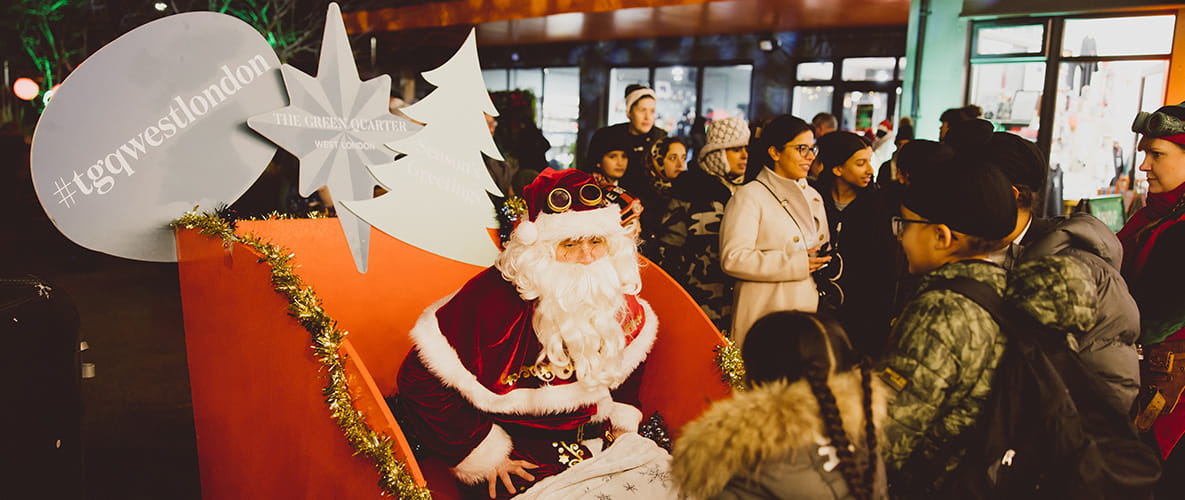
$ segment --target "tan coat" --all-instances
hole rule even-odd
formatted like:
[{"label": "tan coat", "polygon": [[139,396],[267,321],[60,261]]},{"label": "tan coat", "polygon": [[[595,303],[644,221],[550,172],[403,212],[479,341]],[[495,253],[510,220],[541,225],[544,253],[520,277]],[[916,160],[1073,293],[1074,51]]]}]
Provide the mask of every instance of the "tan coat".
[{"label": "tan coat", "polygon": [[[720,231],[721,267],[724,272],[738,279],[735,290],[732,338],[739,346],[750,327],[757,319],[771,312],[786,310],[815,312],[818,305],[818,293],[810,274],[807,250],[820,246],[830,238],[824,203],[820,194],[803,180],[795,181],[781,177],[766,168],[758,174],[757,179],[738,188],[725,209]],[[772,189],[773,195],[757,180]]]}]

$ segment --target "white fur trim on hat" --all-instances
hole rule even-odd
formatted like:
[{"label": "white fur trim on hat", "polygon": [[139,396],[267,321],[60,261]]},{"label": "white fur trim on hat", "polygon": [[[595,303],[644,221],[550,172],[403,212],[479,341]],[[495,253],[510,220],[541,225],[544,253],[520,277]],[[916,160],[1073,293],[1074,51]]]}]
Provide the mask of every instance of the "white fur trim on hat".
[{"label": "white fur trim on hat", "polygon": [[505,430],[495,424],[491,428],[486,437],[457,465],[451,469],[459,480],[467,484],[476,484],[484,481],[489,473],[495,471],[502,462],[508,459],[513,448],[513,443],[511,438]]},{"label": "white fur trim on hat", "polygon": [[571,238],[580,238],[590,236],[613,236],[623,234],[627,231],[622,225],[621,212],[617,204],[610,204],[609,206],[586,211],[571,211],[555,214],[542,213],[537,216],[534,222],[537,234],[536,239],[544,241],[558,242]]},{"label": "white fur trim on hat", "polygon": [[644,88],[637,89],[627,94],[625,99],[627,112],[632,108],[634,104],[644,97],[649,97],[656,100],[656,94],[652,89],[643,87]]},{"label": "white fur trim on hat", "polygon": [[524,245],[530,245],[536,242],[539,236],[538,229],[535,223],[528,221],[521,221],[514,229],[511,235],[512,240]]}]

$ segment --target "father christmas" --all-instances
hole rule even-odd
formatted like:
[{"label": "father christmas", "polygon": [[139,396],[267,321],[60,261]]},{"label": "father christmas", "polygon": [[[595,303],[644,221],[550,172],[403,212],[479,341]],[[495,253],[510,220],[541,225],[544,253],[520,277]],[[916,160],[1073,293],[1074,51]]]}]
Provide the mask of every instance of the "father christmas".
[{"label": "father christmas", "polygon": [[[589,487],[612,488],[610,476],[620,479],[627,470],[663,481],[634,481],[660,487],[666,482],[667,454],[635,433],[643,416],[637,399],[641,367],[656,338],[657,321],[648,303],[636,296],[642,287],[634,241],[621,224],[618,206],[606,203],[602,191],[591,177],[577,170],[548,170],[523,190],[529,211],[492,267],[484,270],[459,290],[426,309],[410,333],[415,347],[399,371],[400,404],[410,430],[419,437],[426,451],[448,462],[457,478],[491,497],[508,497],[529,488],[521,497],[552,498],[569,493],[586,494]],[[647,498],[670,496],[664,491],[646,493]],[[637,496],[637,484],[623,483]]]}]

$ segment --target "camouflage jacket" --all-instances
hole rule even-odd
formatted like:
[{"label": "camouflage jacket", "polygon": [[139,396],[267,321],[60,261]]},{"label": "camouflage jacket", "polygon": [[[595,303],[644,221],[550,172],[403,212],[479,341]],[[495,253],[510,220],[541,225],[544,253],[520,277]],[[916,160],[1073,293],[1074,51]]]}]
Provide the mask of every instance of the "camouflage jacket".
[{"label": "camouflage jacket", "polygon": [[1006,271],[1000,266],[983,261],[962,261],[945,265],[924,276],[918,288],[921,292],[909,301],[894,326],[884,363],[886,383],[896,395],[889,405],[885,431],[884,460],[890,471],[903,472],[915,455],[927,462],[944,455],[951,456],[944,470],[953,471],[962,455],[963,451],[949,452],[948,447],[976,421],[989,395],[995,369],[1005,349],[1006,338],[988,312],[966,297],[950,290],[925,291],[937,279],[962,276],[987,284],[1003,296],[1006,284]]},{"label": "camouflage jacket", "polygon": [[701,170],[690,170],[674,180],[671,200],[654,241],[658,251],[656,262],[683,286],[722,333],[730,328],[733,305],[733,289],[735,280],[720,269],[720,251],[719,230],[724,208],[733,193],[721,179]]}]

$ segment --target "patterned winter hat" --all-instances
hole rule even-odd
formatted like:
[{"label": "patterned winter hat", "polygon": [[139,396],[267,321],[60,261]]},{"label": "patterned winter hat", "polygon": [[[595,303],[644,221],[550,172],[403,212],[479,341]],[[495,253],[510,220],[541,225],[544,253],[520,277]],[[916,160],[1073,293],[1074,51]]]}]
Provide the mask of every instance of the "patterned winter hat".
[{"label": "patterned winter hat", "polygon": [[[728,148],[748,146],[750,138],[749,126],[748,121],[738,117],[715,120],[709,125],[706,135],[707,141],[698,154],[700,167],[714,175],[723,177],[728,175],[729,167],[722,151]],[[721,152],[717,154],[710,153]]]}]

